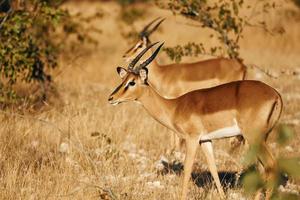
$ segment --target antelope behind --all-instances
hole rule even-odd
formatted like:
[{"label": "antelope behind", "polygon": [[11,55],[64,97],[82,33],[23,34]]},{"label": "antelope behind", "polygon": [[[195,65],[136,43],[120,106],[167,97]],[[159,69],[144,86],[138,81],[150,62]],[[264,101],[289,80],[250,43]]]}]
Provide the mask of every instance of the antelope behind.
[{"label": "antelope behind", "polygon": [[[200,146],[206,157],[209,169],[214,179],[219,193],[221,197],[225,196],[224,192],[221,186],[217,171],[213,151],[212,141],[241,135],[247,140],[250,145],[257,144],[259,141],[261,151],[258,158],[265,168],[267,180],[272,179],[274,174],[276,167],[273,157],[268,148],[265,141],[281,115],[282,107],[282,100],[280,94],[273,88],[259,81],[239,81],[233,82],[207,89],[193,91],[174,99],[166,99],[156,92],[148,80],[148,71],[146,67],[155,57],[162,45],[159,46],[150,58],[137,67],[135,65],[140,57],[140,55],[130,63],[130,71],[123,68],[118,68],[118,71],[123,80],[122,82],[109,97],[109,102],[114,105],[128,101],[136,101],[142,104],[151,116],[159,122],[176,133],[181,138],[185,139],[186,143],[186,156],[184,164],[184,173],[181,200],[186,199],[188,190],[188,185],[197,148]],[[143,54],[154,45],[151,45],[142,51]],[[271,190],[267,191],[267,199],[270,198]]]},{"label": "antelope behind", "polygon": [[[177,63],[166,65],[159,65],[156,60],[150,63],[149,66],[148,82],[163,96],[167,98],[175,98],[194,90],[212,87],[222,84],[238,80],[243,80],[246,75],[246,67],[239,60],[224,58],[217,58],[191,63]],[[144,27],[144,28],[140,33],[138,42],[125,53],[123,57],[128,61],[134,59],[142,50],[151,45],[150,36],[159,26],[165,19],[157,18]]]}]

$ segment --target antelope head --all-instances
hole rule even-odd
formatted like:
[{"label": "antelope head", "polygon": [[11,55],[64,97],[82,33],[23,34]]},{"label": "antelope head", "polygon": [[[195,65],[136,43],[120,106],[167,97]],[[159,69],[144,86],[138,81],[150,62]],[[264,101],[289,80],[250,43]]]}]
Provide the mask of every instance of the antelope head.
[{"label": "antelope head", "polygon": [[127,69],[120,67],[116,68],[119,75],[122,79],[122,83],[113,91],[108,100],[110,104],[116,105],[123,102],[130,101],[134,101],[139,99],[143,93],[144,88],[149,86],[147,80],[148,76],[148,70],[146,66],[153,61],[163,45],[163,42],[148,59],[139,65],[135,66],[136,64],[143,55],[152,47],[158,43],[159,42],[156,42],[147,47],[141,52],[137,55],[137,57],[132,60]]},{"label": "antelope head", "polygon": [[129,49],[127,50],[123,56],[123,57],[126,61],[127,62],[131,61],[132,59],[144,49],[151,44],[149,37],[159,26],[165,19],[163,18],[157,18],[148,24],[147,24],[139,34],[139,38],[135,45],[134,45]]}]

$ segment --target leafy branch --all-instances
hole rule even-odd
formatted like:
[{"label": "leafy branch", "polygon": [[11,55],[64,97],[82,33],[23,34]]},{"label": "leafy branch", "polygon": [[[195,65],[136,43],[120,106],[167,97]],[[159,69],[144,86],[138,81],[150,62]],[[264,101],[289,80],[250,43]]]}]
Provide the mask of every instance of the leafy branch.
[{"label": "leafy branch", "polygon": [[240,12],[244,9],[250,9],[251,7],[245,5],[244,0],[219,0],[218,2],[210,3],[206,0],[170,0],[167,4],[157,0],[157,5],[162,8],[172,11],[174,15],[181,15],[196,22],[202,28],[209,28],[213,33],[210,37],[216,37],[220,41],[220,45],[207,49],[204,47],[203,43],[198,44],[194,43],[185,45],[182,47],[177,46],[173,47],[165,48],[166,52],[171,59],[179,62],[183,56],[196,56],[205,54],[221,56],[240,59],[239,50],[240,50],[239,41],[243,36],[243,32],[246,26],[259,27],[271,33],[268,29],[265,22],[251,23],[252,18],[258,14],[256,13],[265,13],[276,7],[276,3],[271,3],[264,0],[258,2],[263,5],[259,7],[261,10],[257,12],[257,4],[252,8],[252,12],[247,16]]},{"label": "leafy branch", "polygon": [[[46,97],[45,88],[51,82],[52,78],[50,73],[51,69],[57,68],[57,61],[60,54],[65,48],[66,41],[71,35],[75,35],[78,42],[96,42],[89,34],[90,31],[95,32],[99,32],[99,30],[82,26],[83,22],[87,22],[93,19],[93,17],[84,18],[79,15],[75,16],[71,16],[67,10],[60,8],[62,1],[33,0],[23,1],[18,1],[4,0],[0,6],[0,104],[4,104],[16,102],[16,100],[21,100],[15,89],[16,83],[26,83],[28,84],[39,83],[43,94],[43,101]],[[94,17],[101,17],[103,15],[99,14]]]}]

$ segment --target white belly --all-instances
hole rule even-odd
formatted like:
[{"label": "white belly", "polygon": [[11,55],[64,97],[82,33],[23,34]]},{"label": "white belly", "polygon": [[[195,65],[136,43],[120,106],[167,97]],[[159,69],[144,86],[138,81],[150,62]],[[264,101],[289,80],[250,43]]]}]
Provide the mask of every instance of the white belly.
[{"label": "white belly", "polygon": [[229,127],[225,127],[208,133],[199,137],[199,142],[204,142],[213,140],[220,139],[237,136],[242,134],[241,130],[237,123],[236,119],[234,119],[234,125]]}]

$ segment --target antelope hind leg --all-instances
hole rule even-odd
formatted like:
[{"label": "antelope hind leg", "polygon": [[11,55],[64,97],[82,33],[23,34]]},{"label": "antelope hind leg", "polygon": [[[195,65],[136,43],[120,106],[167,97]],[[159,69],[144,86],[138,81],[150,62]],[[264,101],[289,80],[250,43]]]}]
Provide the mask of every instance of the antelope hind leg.
[{"label": "antelope hind leg", "polygon": [[176,151],[182,152],[184,151],[184,147],[185,141],[184,139],[177,136],[177,134],[173,133],[171,139],[171,146],[172,146],[170,150],[170,153],[172,153]]},{"label": "antelope hind leg", "polygon": [[225,199],[225,194],[222,188],[218,174],[216,165],[214,156],[212,143],[213,142],[210,141],[206,142],[200,143],[202,149],[206,157],[208,165],[208,167],[212,175],[217,187],[217,189],[222,199]]},{"label": "antelope hind leg", "polygon": [[[275,161],[273,156],[269,150],[266,143],[264,142],[262,142],[260,152],[259,159],[264,167],[265,175],[266,177],[266,181],[276,181],[276,174],[277,166],[276,161]],[[271,199],[273,192],[274,188],[267,188],[266,193],[266,200],[267,200]]]}]

